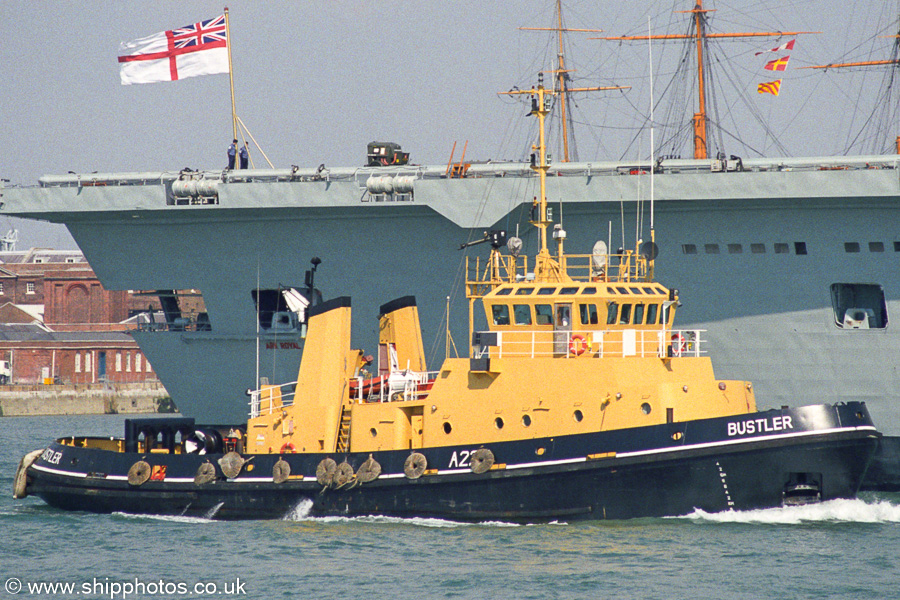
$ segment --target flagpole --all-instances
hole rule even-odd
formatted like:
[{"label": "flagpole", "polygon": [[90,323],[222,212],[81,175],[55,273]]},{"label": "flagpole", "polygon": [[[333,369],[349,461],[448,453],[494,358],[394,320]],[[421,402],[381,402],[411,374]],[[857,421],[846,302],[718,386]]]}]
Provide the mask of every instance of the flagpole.
[{"label": "flagpole", "polygon": [[224,10],[228,58],[232,112],[233,139],[237,139],[237,119],[235,103],[234,83],[232,63],[231,44],[231,36],[229,22],[229,10],[226,6]]}]

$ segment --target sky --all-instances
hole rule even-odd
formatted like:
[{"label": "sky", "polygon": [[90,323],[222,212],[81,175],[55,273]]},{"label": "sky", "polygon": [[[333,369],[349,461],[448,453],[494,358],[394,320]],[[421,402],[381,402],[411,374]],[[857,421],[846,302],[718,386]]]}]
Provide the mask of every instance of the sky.
[{"label": "sky", "polygon": [[[327,1],[228,1],[237,114],[277,168],[364,165],[366,144],[374,140],[399,142],[415,164],[446,164],[456,143],[456,160],[467,142],[466,160],[526,159],[535,130],[523,97],[500,96],[497,92],[534,85],[538,71],[552,69],[557,55],[555,33],[519,30],[523,27],[555,27],[555,0],[404,1],[338,0]],[[176,2],[84,1],[76,3],[4,0],[0,5],[0,131],[6,150],[0,154],[0,174],[5,186],[35,185],[40,175],[74,172],[121,172],[224,168],[232,133],[229,76],[214,75],[175,82],[121,86],[117,58],[119,43],[221,15],[224,3],[202,0]],[[710,144],[714,150],[744,156],[811,156],[871,153],[858,133],[878,103],[885,70],[857,69],[848,72],[805,70],[796,67],[840,61],[888,58],[895,33],[900,7],[898,0],[705,0],[711,31],[822,31],[798,37],[787,72],[776,74],[762,68],[766,61],[787,53],[754,54],[781,44],[791,37],[717,42],[709,52],[714,64],[710,118],[722,126]],[[648,128],[652,89],[658,152],[690,156],[685,126],[695,108],[690,77],[676,75],[678,63],[686,59],[680,43],[621,43],[592,37],[686,32],[692,0],[632,1],[563,1],[566,27],[602,29],[603,33],[570,33],[566,39],[566,59],[575,87],[631,86],[624,90],[577,94],[573,106],[577,159],[588,161],[646,158],[650,153]],[[0,234],[17,227],[20,247],[76,247],[63,227],[2,218]],[[783,79],[779,97],[756,93],[757,83]],[[266,166],[260,152],[253,148],[254,165]]]}]

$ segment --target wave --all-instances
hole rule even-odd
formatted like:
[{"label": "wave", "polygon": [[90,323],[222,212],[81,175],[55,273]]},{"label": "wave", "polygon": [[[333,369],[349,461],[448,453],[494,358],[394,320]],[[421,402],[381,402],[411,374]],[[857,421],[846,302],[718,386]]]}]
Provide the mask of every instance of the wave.
[{"label": "wave", "polygon": [[497,527],[519,527],[519,524],[497,521],[488,521],[475,523],[454,521],[445,519],[420,517],[396,517],[372,515],[351,517],[331,516],[310,516],[314,502],[309,499],[303,499],[282,518],[287,521],[307,521],[323,523],[337,523],[344,522],[402,524],[433,528],[449,528],[478,526]]},{"label": "wave", "polygon": [[698,509],[682,518],[719,523],[780,524],[792,525],[810,523],[900,523],[900,506],[884,500],[867,501],[860,499],[838,499],[815,504],[743,511],[727,511],[716,513],[711,513]]}]

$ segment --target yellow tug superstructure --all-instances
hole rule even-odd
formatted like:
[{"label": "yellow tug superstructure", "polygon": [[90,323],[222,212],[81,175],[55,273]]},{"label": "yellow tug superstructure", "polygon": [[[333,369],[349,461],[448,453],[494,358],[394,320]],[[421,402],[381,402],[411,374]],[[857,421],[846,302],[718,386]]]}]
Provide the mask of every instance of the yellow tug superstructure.
[{"label": "yellow tug superstructure", "polygon": [[[335,298],[308,308],[306,341],[296,382],[251,390],[250,418],[244,426],[195,426],[193,419],[126,419],[124,439],[66,437],[23,457],[15,476],[14,497],[36,494],[55,507],[72,510],[193,515],[220,518],[278,518],[287,515],[380,515],[522,522],[683,515],[695,510],[753,509],[853,496],[858,490],[880,439],[863,402],[758,411],[750,382],[717,380],[702,347],[701,332],[673,329],[678,293],[653,281],[654,242],[636,243],[636,250],[612,254],[598,241],[590,255],[565,255],[562,224],[554,224],[555,256],[548,249],[548,216],[545,186],[548,164],[543,135],[549,91],[540,85],[528,91],[541,131],[532,162],[541,184],[530,221],[538,230],[539,248],[533,260],[521,255],[521,241],[501,231],[488,231],[482,240],[492,245],[488,260],[466,261],[466,283],[471,337],[468,358],[447,358],[436,372],[427,370],[416,303],[410,295],[380,306],[378,361],[351,347],[351,303],[348,297]],[[476,318],[486,320],[486,330],[476,331]]]},{"label": "yellow tug superstructure", "polygon": [[[499,250],[506,241],[504,231],[484,234],[493,247],[488,261],[468,264],[466,286],[473,339],[470,359],[447,358],[436,373],[427,372],[417,309],[413,300],[385,305],[380,316],[379,371],[393,386],[388,394],[365,396],[363,380],[354,385],[366,363],[362,350],[350,350],[351,307],[348,299],[325,313],[311,312],[304,354],[293,397],[285,398],[281,386],[263,386],[247,427],[247,449],[251,452],[365,452],[479,444],[612,430],[756,412],[755,400],[750,382],[716,380],[710,359],[701,353],[700,331],[673,331],[678,294],[653,281],[654,244],[639,245],[638,251],[615,255],[600,253],[567,256],[564,252],[565,231],[558,224],[552,233],[558,247],[555,257],[549,252],[545,177],[549,168],[544,142],[544,120],[549,112],[545,101],[552,92],[540,86],[521,92],[533,95],[532,113],[538,117],[540,136],[532,164],[539,177],[541,193],[534,203],[532,224],[538,229],[540,248],[533,262],[519,255],[515,241],[510,255]],[[474,332],[476,301],[480,299],[489,331]]]}]

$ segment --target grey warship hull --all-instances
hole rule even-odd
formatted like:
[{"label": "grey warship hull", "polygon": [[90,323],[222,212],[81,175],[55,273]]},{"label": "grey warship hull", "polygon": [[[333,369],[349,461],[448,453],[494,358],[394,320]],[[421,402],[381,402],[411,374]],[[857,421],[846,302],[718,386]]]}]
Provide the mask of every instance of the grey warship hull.
[{"label": "grey warship hull", "polygon": [[[444,167],[404,167],[313,170],[74,175],[42,178],[40,187],[4,189],[0,214],[41,219],[66,225],[104,285],[109,289],[194,290],[202,294],[208,321],[204,326],[133,332],[181,412],[202,421],[239,422],[246,418],[246,392],[260,376],[279,382],[295,379],[303,342],[300,329],[258,329],[253,290],[297,286],[314,255],[322,259],[316,287],[352,295],[355,305],[375,312],[380,304],[416,286],[426,348],[436,358],[443,357],[446,297],[456,321],[463,322],[466,307],[459,288],[448,289],[446,281],[462,282],[463,259],[447,261],[448,251],[494,227],[520,233],[526,245],[534,243],[529,204],[517,201],[538,181],[525,163],[473,165],[465,179],[446,178]],[[900,311],[900,175],[897,156],[875,157],[748,160],[739,166],[707,160],[663,161],[654,178],[656,244],[661,248],[655,277],[670,286],[690,290],[679,313],[679,327],[705,330],[705,339],[716,348],[714,364],[720,377],[752,380],[762,407],[864,400],[885,435],[900,435],[900,374],[895,359],[900,336],[890,322]],[[570,163],[551,169],[547,193],[556,221],[585,246],[567,245],[567,252],[589,254],[593,240],[605,240],[613,247],[631,247],[636,237],[649,235],[650,166],[633,163]],[[354,345],[375,348],[378,331],[353,331]],[[465,353],[465,333],[452,331],[459,351]]]}]

